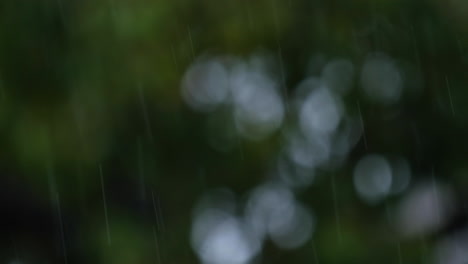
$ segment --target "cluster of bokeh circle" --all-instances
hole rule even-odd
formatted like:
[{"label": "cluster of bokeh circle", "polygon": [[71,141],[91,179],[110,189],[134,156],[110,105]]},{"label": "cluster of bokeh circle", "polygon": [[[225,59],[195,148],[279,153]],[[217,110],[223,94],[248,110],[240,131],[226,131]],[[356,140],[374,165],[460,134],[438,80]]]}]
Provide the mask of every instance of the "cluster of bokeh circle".
[{"label": "cluster of bokeh circle", "polygon": [[[227,151],[241,138],[250,141],[260,141],[279,131],[283,141],[265,181],[246,194],[247,199],[242,199],[227,188],[222,188],[206,193],[195,206],[191,238],[192,246],[203,263],[215,264],[220,263],[245,264],[259,257],[264,241],[268,239],[282,249],[293,249],[301,246],[311,238],[319,218],[310,207],[303,204],[296,198],[295,192],[312,184],[318,170],[325,170],[339,167],[346,162],[349,153],[360,141],[365,140],[365,125],[360,111],[347,111],[344,99],[356,86],[363,98],[369,102],[389,106],[398,102],[404,93],[405,76],[397,61],[383,53],[368,54],[360,66],[345,58],[331,59],[321,65],[319,73],[305,77],[288,95],[284,88],[284,76],[272,56],[258,53],[246,58],[227,56],[201,56],[187,69],[182,82],[181,93],[184,100],[193,110],[207,114],[207,136],[211,146],[218,151]],[[406,157],[389,157],[379,153],[367,153],[353,165],[352,176],[356,195],[365,203],[371,206],[380,203],[387,197],[400,194],[409,188],[411,178],[411,169]],[[423,184],[400,206],[402,229],[417,230],[411,226],[416,220],[406,219],[419,201],[434,200],[433,191],[426,195],[428,187]],[[228,112],[227,117],[215,119],[209,116],[218,111]],[[443,188],[433,184],[430,188],[444,192]],[[419,228],[431,228],[431,222]],[[359,108],[359,102],[353,106]]]}]

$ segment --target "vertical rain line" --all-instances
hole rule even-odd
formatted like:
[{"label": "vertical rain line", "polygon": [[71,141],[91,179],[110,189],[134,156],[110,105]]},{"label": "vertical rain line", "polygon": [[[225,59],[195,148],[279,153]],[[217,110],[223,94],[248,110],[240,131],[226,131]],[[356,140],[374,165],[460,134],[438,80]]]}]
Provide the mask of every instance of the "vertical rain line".
[{"label": "vertical rain line", "polygon": [[11,241],[12,245],[16,260],[20,261],[20,259],[17,246],[16,245],[13,235],[11,235]]},{"label": "vertical rain line", "polygon": [[417,41],[415,33],[414,27],[415,26],[411,25],[411,34],[413,41],[414,50],[416,59],[416,61],[418,65],[419,70],[421,70],[421,65],[420,52],[419,50]]},{"label": "vertical rain line", "polygon": [[140,198],[141,202],[142,202],[146,201],[146,197],[145,178],[145,172],[143,162],[143,153],[142,149],[141,140],[139,139],[137,140],[138,154],[138,170],[140,185]]},{"label": "vertical rain line", "polygon": [[156,204],[154,196],[154,192],[152,190],[151,196],[152,194],[152,203],[155,217],[156,221],[156,223],[158,231],[161,231],[162,228],[161,225],[158,215],[158,211],[156,207]]},{"label": "vertical rain line", "polygon": [[436,217],[437,225],[440,225],[441,221],[441,211],[440,213],[441,204],[439,198],[439,193],[438,193],[436,185],[434,168],[432,168],[431,176],[432,184],[432,188],[434,199],[433,203],[434,202],[433,206],[434,212]]},{"label": "vertical rain line", "polygon": [[357,29],[354,27],[352,27],[352,32],[354,45],[357,52],[358,53],[362,53],[361,48],[359,42],[359,36],[360,38],[359,34],[358,29]]},{"label": "vertical rain line", "polygon": [[0,100],[1,102],[5,102],[6,100],[6,98],[4,88],[2,84],[2,80],[0,78],[0,98],[1,96]]},{"label": "vertical rain line", "polygon": [[461,59],[464,65],[466,61],[465,57],[465,53],[463,44],[460,38],[457,33],[457,43]]},{"label": "vertical rain line", "polygon": [[276,35],[277,53],[280,68],[281,82],[280,87],[282,91],[285,102],[285,107],[286,113],[290,113],[289,109],[288,94],[286,84],[286,80],[284,66],[283,61],[282,50],[279,39],[279,23],[276,4],[275,0],[271,0],[274,25]]},{"label": "vertical rain line", "polygon": [[254,24],[252,18],[252,16],[249,4],[250,4],[250,0],[244,1],[245,3],[245,10],[247,17],[249,28],[250,31],[253,32],[254,32]]},{"label": "vertical rain line", "polygon": [[62,0],[56,0],[57,2],[57,4],[59,9],[60,15],[62,22],[62,23],[65,27],[65,12]]},{"label": "vertical rain line", "polygon": [[82,152],[83,156],[87,156],[90,151],[89,152],[89,147],[85,139],[85,131],[82,124],[81,120],[84,119],[82,115],[84,115],[83,114],[79,112],[80,108],[81,107],[74,102],[71,107],[72,107],[73,116],[77,131],[78,131],[78,135],[80,143],[80,148]]},{"label": "vertical rain line", "polygon": [[[164,223],[162,217],[162,213],[160,209],[159,200],[158,198],[154,196],[154,192],[152,189],[152,200],[154,212],[155,215],[157,228],[160,235],[161,240],[165,241],[165,237],[163,235],[164,227]],[[158,258],[161,264],[161,260],[163,259],[163,255],[161,249],[162,245],[160,246],[158,241],[157,239],[155,227],[153,226],[154,237],[158,252]]]},{"label": "vertical rain line", "polygon": [[238,134],[237,133],[236,137],[239,147],[239,151],[240,157],[242,162],[244,162],[245,158],[244,155],[244,151],[243,149],[241,136]]},{"label": "vertical rain line", "polygon": [[286,84],[286,80],[284,66],[282,51],[281,47],[278,41],[277,42],[278,48],[277,52],[280,66],[281,80],[281,89],[283,92],[283,97],[284,97],[286,113],[289,113],[290,111],[289,106],[288,93]]},{"label": "vertical rain line", "polygon": [[[57,188],[57,184],[56,182],[54,169],[53,156],[52,158],[53,153],[52,149],[47,132],[47,131],[42,130],[43,139],[47,147],[45,166],[49,188],[50,200],[53,208],[51,209],[53,219],[58,218],[59,223],[59,228],[60,240],[64,258],[64,263],[67,264],[68,262],[67,252],[65,243],[65,239],[62,218],[62,216]],[[54,220],[54,224],[58,224],[55,222]]]},{"label": "vertical rain line", "polygon": [[386,201],[385,204],[385,211],[387,222],[387,223],[389,226],[390,227],[392,226],[391,215],[390,217],[391,213],[390,215],[390,209],[388,201]]},{"label": "vertical rain line", "polygon": [[114,30],[114,34],[115,33],[117,29],[116,30],[117,13],[115,0],[107,0],[109,6],[112,25],[112,29]]},{"label": "vertical rain line", "polygon": [[[388,201],[386,201],[385,204],[385,208],[387,221],[389,226],[389,229],[391,229],[394,224],[394,221],[392,221],[390,210],[390,207]],[[400,241],[395,242],[397,243],[398,262],[400,264],[404,263],[403,262],[402,260],[401,247]]]},{"label": "vertical rain line", "polygon": [[455,116],[454,107],[451,93],[450,84],[447,76],[445,76],[446,85],[448,92],[450,103],[451,105],[452,115]]},{"label": "vertical rain line", "polygon": [[111,238],[109,226],[108,216],[106,198],[104,184],[102,168],[102,165],[99,165],[99,170],[101,182],[101,186],[103,199],[103,203],[105,216],[106,226],[107,236],[108,244],[110,247],[111,243]]},{"label": "vertical rain line", "polygon": [[179,72],[179,66],[175,51],[173,46],[171,43],[171,52],[173,61],[176,68],[176,72]]},{"label": "vertical rain line", "polygon": [[314,239],[312,237],[311,241],[312,245],[312,249],[314,258],[314,262],[317,264],[319,264],[319,260],[317,250]]},{"label": "vertical rain line", "polygon": [[200,191],[206,191],[207,187],[206,174],[205,169],[203,167],[199,167],[201,168],[198,168],[198,179],[200,186]]},{"label": "vertical rain line", "polygon": [[428,253],[428,248],[427,244],[426,239],[423,234],[420,238],[421,240],[421,263],[427,263]]},{"label": "vertical rain line", "polygon": [[361,110],[360,104],[358,100],[357,103],[357,104],[360,120],[361,126],[363,134],[363,138],[366,151],[367,150],[368,150],[367,138],[364,124],[363,116]]},{"label": "vertical rain line", "polygon": [[338,241],[341,245],[342,242],[342,238],[341,225],[339,210],[338,205],[338,200],[335,181],[335,176],[333,173],[331,176],[332,193],[333,197],[334,208],[336,223],[337,227],[337,231]]},{"label": "vertical rain line", "polygon": [[162,263],[161,258],[161,253],[158,240],[157,237],[157,235],[156,230],[154,226],[152,226],[153,235],[155,243],[156,248],[156,252],[158,263],[160,264]]},{"label": "vertical rain line", "polygon": [[397,242],[398,254],[399,260],[399,264],[403,264],[402,252],[401,251],[401,246],[400,242]]},{"label": "vertical rain line", "polygon": [[189,38],[191,50],[192,55],[192,59],[195,60],[195,56],[194,45],[192,37],[191,30],[189,26],[187,26],[187,30]]},{"label": "vertical rain line", "polygon": [[66,247],[65,240],[64,227],[62,217],[61,208],[60,203],[59,196],[58,192],[55,192],[55,201],[57,209],[57,215],[58,213],[60,232],[62,249],[63,251],[64,260],[65,264],[69,263],[68,262],[67,252]]},{"label": "vertical rain line", "polygon": [[160,231],[164,231],[165,230],[165,226],[163,216],[161,207],[160,202],[160,200],[157,196],[157,199],[156,199],[158,211],[161,223],[162,230]]},{"label": "vertical rain line", "polygon": [[144,96],[143,89],[141,84],[137,84],[138,88],[139,99],[142,110],[144,120],[146,128],[147,135],[150,140],[151,143],[154,143],[153,135],[148,113],[146,104]]},{"label": "vertical rain line", "polygon": [[[235,136],[237,143],[239,147],[239,153],[241,161],[242,162],[244,162],[245,158],[244,157],[244,152],[242,144],[242,141],[240,133],[236,133]],[[231,82],[228,82],[228,87],[230,91],[232,89],[231,84]]]}]

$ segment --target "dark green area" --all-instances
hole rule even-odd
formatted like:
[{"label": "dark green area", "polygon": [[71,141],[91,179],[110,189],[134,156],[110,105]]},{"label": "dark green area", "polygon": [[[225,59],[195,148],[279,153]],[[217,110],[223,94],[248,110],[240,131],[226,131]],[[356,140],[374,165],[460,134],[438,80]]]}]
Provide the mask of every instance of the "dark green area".
[{"label": "dark green area", "polygon": [[[160,202],[159,217],[164,219],[165,229],[159,230],[161,263],[199,263],[189,241],[193,206],[200,195],[213,188],[228,187],[241,197],[266,179],[268,171],[283,143],[280,131],[259,143],[240,139],[230,151],[220,152],[209,146],[206,131],[207,120],[218,114],[221,120],[228,117],[222,112],[203,114],[192,111],[180,97],[180,81],[185,71],[198,56],[231,54],[244,58],[257,52],[272,53],[276,65],[282,63],[288,95],[292,95],[297,85],[308,76],[320,73],[320,68],[308,70],[308,63],[314,55],[327,60],[344,57],[352,61],[357,72],[352,91],[344,99],[346,112],[357,113],[356,102],[359,101],[366,127],[367,149],[362,139],[352,151],[343,165],[330,171],[320,171],[316,182],[298,194],[299,200],[314,209],[318,223],[312,239],[299,249],[287,251],[267,242],[260,263],[313,263],[317,257],[320,263],[399,263],[397,241],[400,241],[403,263],[430,263],[434,242],[445,235],[444,231],[419,239],[400,240],[386,221],[386,210],[399,202],[405,193],[375,206],[368,206],[359,200],[353,188],[352,173],[354,165],[365,153],[381,153],[391,156],[404,156],[409,160],[415,180],[431,180],[432,170],[437,180],[453,187],[461,205],[466,194],[468,134],[467,23],[468,5],[461,1],[324,0],[156,1],[139,0],[79,1],[63,1],[1,0],[0,8],[0,257],[7,262],[17,257],[27,263],[69,263],[158,263],[154,247],[153,230],[157,224],[152,201],[153,197]],[[368,54],[381,51],[394,59],[405,74],[404,93],[399,103],[389,106],[369,102],[359,90],[359,70]],[[341,221],[342,239],[338,239],[330,174],[335,175]],[[108,245],[99,167],[102,168],[112,242]],[[450,85],[452,108],[447,88],[447,79]]]}]

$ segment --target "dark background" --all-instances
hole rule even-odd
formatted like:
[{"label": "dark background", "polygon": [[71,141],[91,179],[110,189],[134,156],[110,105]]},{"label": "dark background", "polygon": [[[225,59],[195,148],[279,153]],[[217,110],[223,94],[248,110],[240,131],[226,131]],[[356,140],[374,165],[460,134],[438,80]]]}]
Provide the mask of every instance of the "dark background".
[{"label": "dark background", "polygon": [[[348,93],[339,95],[344,113],[363,121],[359,137],[341,161],[314,168],[314,183],[291,189],[298,201],[313,212],[316,223],[311,237],[299,247],[289,250],[267,239],[253,261],[257,263],[429,263],[466,263],[468,256],[452,249],[441,249],[446,241],[466,246],[466,216],[468,104],[467,70],[468,5],[464,1],[420,0],[407,1],[383,0],[323,0],[155,1],[143,0],[61,1],[1,0],[0,5],[0,258],[6,263],[202,263],[190,239],[196,202],[210,190],[223,188],[234,194],[242,209],[250,191],[271,179],[271,168],[286,147],[290,131],[298,128],[295,110],[285,110],[281,126],[260,139],[245,138],[232,123],[234,109],[227,103],[207,111],[191,107],[180,94],[188,68],[203,60],[221,60],[227,55],[246,62],[256,55],[263,57],[278,85],[282,102],[293,105],[298,85],[311,76],[319,77],[326,63],[341,57],[352,63],[354,71]],[[358,195],[353,184],[353,172],[358,162],[369,153],[389,158],[402,157],[411,169],[411,182],[405,191],[370,203]],[[371,56],[381,56],[399,70],[403,89],[397,101],[376,101],[363,90],[362,70]],[[428,216],[418,210],[414,222],[440,214],[434,226],[411,235],[403,235],[393,219],[399,217],[398,208],[427,182],[439,191],[440,200]],[[210,143],[214,135],[237,138],[218,149]],[[207,133],[207,124],[215,117],[217,124]],[[393,81],[391,76],[381,82]]]}]

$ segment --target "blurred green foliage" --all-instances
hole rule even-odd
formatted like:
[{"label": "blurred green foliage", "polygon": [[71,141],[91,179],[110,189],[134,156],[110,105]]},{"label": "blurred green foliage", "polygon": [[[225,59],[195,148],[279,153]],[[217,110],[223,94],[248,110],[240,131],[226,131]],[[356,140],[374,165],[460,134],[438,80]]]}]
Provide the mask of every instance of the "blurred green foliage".
[{"label": "blurred green foliage", "polygon": [[[465,158],[468,107],[465,72],[467,57],[465,49],[468,33],[466,23],[468,5],[461,1],[417,0],[411,1],[369,0],[341,1],[264,0],[216,1],[150,1],[146,0],[62,1],[3,0],[0,4],[0,175],[5,182],[12,182],[29,205],[52,211],[51,193],[59,192],[62,212],[72,224],[64,224],[69,263],[134,263],[198,263],[189,240],[193,204],[209,188],[228,187],[240,196],[264,180],[272,161],[282,145],[281,131],[260,143],[241,139],[231,151],[219,152],[209,146],[205,128],[209,118],[226,119],[223,113],[205,115],[193,112],[183,102],[180,95],[180,81],[187,68],[199,56],[210,54],[228,54],[244,57],[260,51],[270,53],[284,70],[286,94],[292,94],[298,83],[309,75],[317,75],[321,69],[307,66],[311,59],[326,60],[343,56],[359,66],[370,52],[384,52],[397,61],[405,75],[405,94],[397,105],[388,106],[371,103],[356,88],[344,99],[346,112],[357,113],[356,101],[360,100],[365,123],[368,149],[360,142],[343,166],[334,169],[341,216],[341,239],[337,238],[330,178],[322,175],[312,186],[299,194],[299,198],[314,210],[319,223],[313,237],[305,246],[293,251],[283,251],[269,244],[265,247],[261,263],[304,263],[318,260],[322,263],[398,263],[399,253],[405,263],[427,263],[433,237],[401,242],[400,254],[396,242],[399,238],[386,226],[385,213],[400,197],[389,199],[385,204],[373,207],[363,205],[355,194],[351,177],[353,165],[364,153],[377,152],[408,157],[416,177],[423,178],[435,167],[440,181],[451,183],[462,197],[467,184]],[[10,241],[14,240],[24,258],[37,258],[26,263],[59,263],[64,252],[42,256],[43,247],[57,248],[60,240],[47,241],[6,227],[11,235],[2,245],[2,255],[7,259],[12,258]],[[160,236],[160,248],[156,250],[153,239],[154,214],[141,216],[138,201],[151,201],[152,195],[159,198],[166,225]],[[104,187],[108,189],[109,224],[113,242],[108,245],[98,166],[103,168]],[[447,91],[448,79],[453,100],[452,108]],[[10,197],[1,204],[14,203],[18,198]]]}]

